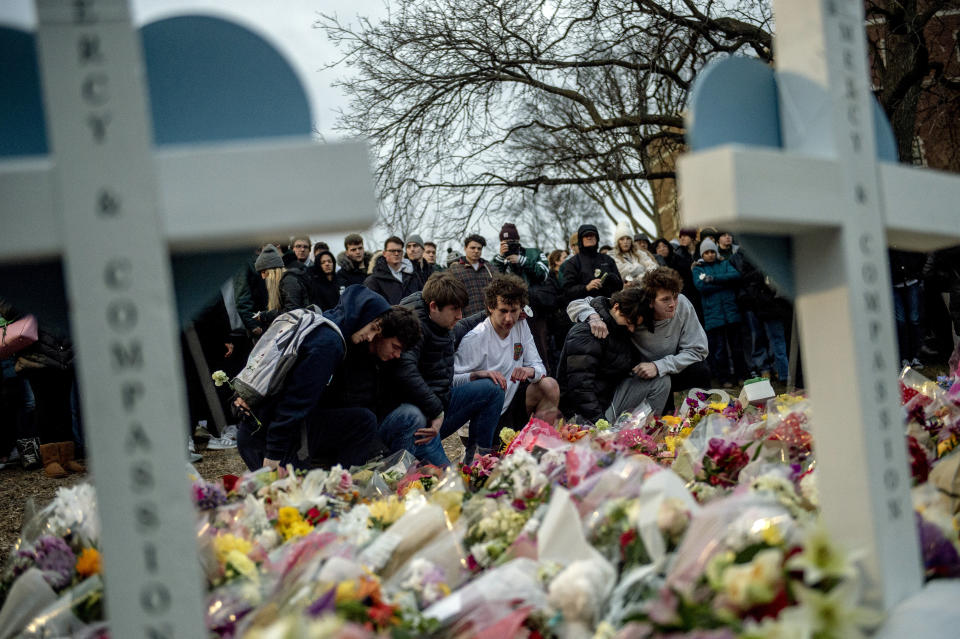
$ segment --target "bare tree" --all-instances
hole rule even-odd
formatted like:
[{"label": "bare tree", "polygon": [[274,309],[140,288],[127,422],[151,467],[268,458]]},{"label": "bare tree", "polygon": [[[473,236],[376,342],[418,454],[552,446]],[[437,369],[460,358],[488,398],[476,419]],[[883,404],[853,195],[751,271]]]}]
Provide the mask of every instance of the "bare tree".
[{"label": "bare tree", "polygon": [[[662,231],[650,184],[674,178],[672,161],[662,161],[683,147],[683,119],[689,88],[698,71],[712,58],[737,54],[772,62],[772,17],[769,0],[394,0],[390,14],[377,24],[361,17],[353,24],[325,14],[318,23],[356,72],[341,84],[351,101],[337,124],[348,133],[368,136],[377,151],[376,174],[381,196],[382,223],[387,227],[430,226],[438,237],[458,237],[485,217],[493,224],[529,205],[547,187],[579,188],[612,221],[627,219],[635,227]],[[930,104],[934,117],[945,95],[956,101],[960,88],[955,73],[929,56],[931,26],[939,19],[938,8],[957,6],[959,0],[866,0],[868,16],[890,26],[885,45],[891,54],[880,68],[880,101],[891,118],[903,158],[908,162],[919,110]],[[941,95],[939,103],[917,98],[923,92]]]},{"label": "bare tree", "polygon": [[[361,17],[355,26],[325,14],[318,22],[357,73],[341,85],[352,101],[338,123],[343,130],[371,138],[378,152],[377,169],[385,225],[393,227],[397,217],[423,214],[425,201],[441,213],[439,224],[462,231],[484,217],[516,209],[516,199],[547,186],[578,186],[611,212],[625,215],[637,227],[652,214],[641,181],[674,176],[672,172],[649,171],[648,149],[682,141],[682,114],[691,80],[709,57],[739,52],[770,58],[769,11],[764,0],[731,0],[723,5],[723,17],[714,18],[716,2],[705,0],[397,0],[387,18],[376,24]],[[534,153],[518,152],[526,142],[536,139],[540,148]]]}]

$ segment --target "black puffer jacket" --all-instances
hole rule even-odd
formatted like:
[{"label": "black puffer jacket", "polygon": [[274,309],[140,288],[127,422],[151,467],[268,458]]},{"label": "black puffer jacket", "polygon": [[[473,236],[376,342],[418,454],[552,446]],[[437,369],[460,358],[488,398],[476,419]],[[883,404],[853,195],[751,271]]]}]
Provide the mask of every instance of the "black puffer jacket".
[{"label": "black puffer jacket", "polygon": [[394,408],[401,403],[412,403],[420,409],[428,420],[432,420],[444,411],[449,402],[454,369],[455,341],[455,332],[442,327],[433,322],[419,292],[403,299],[400,304],[416,311],[421,323],[421,337],[414,346],[404,351],[400,358],[387,365],[392,379],[390,384],[391,404]]},{"label": "black puffer jacket", "polygon": [[310,285],[306,268],[301,262],[294,260],[286,269],[281,279],[279,287],[280,291],[280,313],[308,307],[312,302],[310,298]]},{"label": "black puffer jacket", "polygon": [[400,304],[402,299],[418,291],[418,285],[419,281],[413,273],[402,271],[402,282],[397,280],[391,273],[383,255],[377,257],[373,271],[364,282],[364,286],[382,296],[392,305]]},{"label": "black puffer jacket", "polygon": [[792,304],[775,290],[765,274],[760,270],[744,255],[744,251],[740,250],[731,258],[731,262],[742,276],[737,294],[737,303],[741,310],[754,312],[759,320],[780,320],[788,323],[792,317]]},{"label": "black puffer jacket", "polygon": [[598,339],[592,335],[588,322],[577,323],[568,332],[561,355],[557,373],[561,394],[560,407],[565,416],[578,414],[594,422],[601,418],[611,403],[617,386],[628,377],[633,366],[639,362],[639,356],[632,344],[630,332],[614,320],[610,313],[610,299],[599,297],[592,300],[591,304],[609,329],[609,336],[604,339]]},{"label": "black puffer jacket", "polygon": [[[560,277],[566,302],[590,296],[601,296],[608,297],[623,288],[623,283],[619,274],[619,270],[614,260],[607,255],[599,253],[596,245],[586,248],[579,239],[580,252],[567,260],[562,264]],[[588,291],[585,286],[593,279],[602,278],[603,283],[600,289]],[[581,237],[587,232],[599,234],[595,226],[587,224],[580,227],[577,234]]]}]

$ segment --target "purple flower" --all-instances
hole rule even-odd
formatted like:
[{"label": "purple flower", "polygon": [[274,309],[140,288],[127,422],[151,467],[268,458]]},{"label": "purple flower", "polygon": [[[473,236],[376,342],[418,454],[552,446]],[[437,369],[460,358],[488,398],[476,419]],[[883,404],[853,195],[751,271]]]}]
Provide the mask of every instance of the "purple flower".
[{"label": "purple flower", "polygon": [[953,544],[948,540],[937,526],[925,520],[920,514],[916,512],[916,519],[919,533],[921,548],[927,578],[960,577],[960,558]]},{"label": "purple flower", "polygon": [[318,617],[329,612],[333,612],[335,602],[336,588],[332,588],[310,605],[306,611],[311,617]]},{"label": "purple flower", "polygon": [[195,505],[201,510],[211,510],[227,502],[226,493],[220,485],[199,480],[192,485],[192,494]]},{"label": "purple flower", "polygon": [[45,536],[38,539],[32,548],[22,549],[17,552],[14,558],[14,574],[19,575],[31,567],[35,567],[42,571],[44,578],[50,586],[56,590],[64,588],[72,582],[74,574],[74,567],[76,563],[76,556],[64,540],[58,537]]}]

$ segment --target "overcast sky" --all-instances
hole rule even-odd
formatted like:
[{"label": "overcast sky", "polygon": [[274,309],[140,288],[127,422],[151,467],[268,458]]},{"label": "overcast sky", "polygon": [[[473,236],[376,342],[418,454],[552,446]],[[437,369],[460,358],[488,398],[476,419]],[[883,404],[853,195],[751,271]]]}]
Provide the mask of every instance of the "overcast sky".
[{"label": "overcast sky", "polygon": [[[384,0],[131,0],[135,23],[139,26],[159,19],[186,14],[205,14],[232,20],[265,38],[285,55],[300,76],[310,98],[315,128],[330,142],[340,137],[333,129],[336,118],[336,109],[346,107],[346,99],[339,90],[331,86],[334,80],[346,73],[346,69],[320,70],[338,60],[337,49],[329,43],[323,31],[313,27],[319,13],[336,14],[351,21],[358,15],[374,18],[387,14]],[[0,23],[31,30],[36,22],[33,0],[0,0]],[[314,240],[326,240],[336,252],[341,250],[343,233],[330,236],[314,236]],[[386,232],[357,229],[371,242],[386,239]],[[477,230],[491,240],[496,238],[499,228],[484,224]],[[430,239],[428,232],[423,232],[424,239]]]}]

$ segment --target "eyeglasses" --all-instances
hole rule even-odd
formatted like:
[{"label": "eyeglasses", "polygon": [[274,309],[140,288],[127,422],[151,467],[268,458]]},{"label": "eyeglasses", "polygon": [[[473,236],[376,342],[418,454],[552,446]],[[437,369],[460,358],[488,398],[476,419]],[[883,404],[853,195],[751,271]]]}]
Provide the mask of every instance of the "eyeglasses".
[{"label": "eyeglasses", "polygon": [[402,249],[386,249],[382,252],[387,253],[398,254],[402,252]]}]

